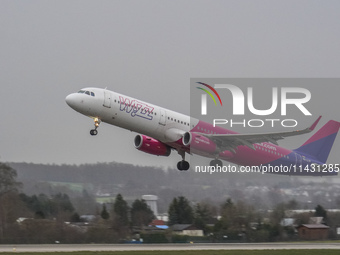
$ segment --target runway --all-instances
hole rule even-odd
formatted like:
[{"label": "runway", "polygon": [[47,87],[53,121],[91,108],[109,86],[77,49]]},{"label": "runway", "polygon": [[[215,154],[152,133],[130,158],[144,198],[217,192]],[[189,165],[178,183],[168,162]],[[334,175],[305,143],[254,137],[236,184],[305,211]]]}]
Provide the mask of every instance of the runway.
[{"label": "runway", "polygon": [[208,244],[73,244],[75,245],[69,244],[33,245],[0,245],[0,253],[3,252],[65,252],[88,251],[145,251],[184,250],[273,250],[286,249],[284,250],[293,249],[340,249],[340,243],[226,243],[210,243]]}]

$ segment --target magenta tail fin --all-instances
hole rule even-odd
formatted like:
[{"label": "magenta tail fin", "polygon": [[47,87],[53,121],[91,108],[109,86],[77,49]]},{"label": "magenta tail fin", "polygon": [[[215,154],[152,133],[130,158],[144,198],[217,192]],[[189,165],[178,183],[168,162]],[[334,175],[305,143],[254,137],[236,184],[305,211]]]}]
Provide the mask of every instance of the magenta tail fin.
[{"label": "magenta tail fin", "polygon": [[333,145],[335,139],[340,127],[340,122],[335,121],[331,120],[328,122],[310,138],[299,148],[294,151],[300,154],[313,157],[314,158],[322,163],[326,163],[328,157]]}]

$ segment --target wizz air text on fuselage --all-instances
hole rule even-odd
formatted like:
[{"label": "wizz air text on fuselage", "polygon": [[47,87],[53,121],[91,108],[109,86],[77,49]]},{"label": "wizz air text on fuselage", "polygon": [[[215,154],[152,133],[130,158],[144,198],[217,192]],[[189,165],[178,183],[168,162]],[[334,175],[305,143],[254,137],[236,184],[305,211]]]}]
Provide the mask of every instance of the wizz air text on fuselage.
[{"label": "wizz air text on fuselage", "polygon": [[119,96],[120,107],[120,111],[130,113],[132,117],[138,116],[146,119],[151,120],[153,119],[152,113],[153,113],[154,108],[144,103],[134,99],[130,99],[122,96]]}]

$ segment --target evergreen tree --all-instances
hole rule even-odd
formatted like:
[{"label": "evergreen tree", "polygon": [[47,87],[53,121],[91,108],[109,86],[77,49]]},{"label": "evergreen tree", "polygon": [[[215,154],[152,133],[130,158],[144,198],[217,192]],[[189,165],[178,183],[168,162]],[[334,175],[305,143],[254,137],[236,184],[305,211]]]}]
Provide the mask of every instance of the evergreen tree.
[{"label": "evergreen tree", "polygon": [[174,198],[170,205],[169,204],[168,214],[169,220],[169,224],[170,226],[178,223],[179,219],[178,218],[178,203],[177,198]]},{"label": "evergreen tree", "polygon": [[140,199],[136,199],[133,203],[131,209],[131,220],[133,225],[138,226],[145,226],[149,224],[155,217],[152,211],[143,199],[139,200]]},{"label": "evergreen tree", "polygon": [[118,194],[115,199],[115,201],[113,207],[113,208],[115,215],[116,218],[119,223],[124,226],[128,226],[129,224],[129,220],[128,216],[129,212],[129,208],[127,203],[123,198],[121,194]]},{"label": "evergreen tree", "polygon": [[110,215],[107,211],[106,204],[104,203],[102,207],[101,215],[102,219],[106,220],[109,219]]},{"label": "evergreen tree", "polygon": [[206,233],[207,229],[207,224],[213,222],[213,217],[210,209],[208,205],[206,204],[197,203],[195,207],[195,213],[194,211],[195,216],[194,223],[196,227],[205,231]]},{"label": "evergreen tree", "polygon": [[315,211],[314,216],[317,217],[323,217],[325,221],[327,217],[327,212],[321,205],[317,205],[315,209]]},{"label": "evergreen tree", "polygon": [[72,204],[68,195],[66,194],[59,193],[55,195],[54,195],[50,201],[51,205],[51,211],[52,215],[56,216],[62,212],[67,212],[72,213],[74,210],[73,204]]},{"label": "evergreen tree", "polygon": [[192,224],[194,220],[194,215],[192,207],[191,208],[189,201],[183,196],[176,198],[175,197],[169,207],[168,214],[169,212],[169,225],[180,224]]},{"label": "evergreen tree", "polygon": [[81,222],[81,220],[80,215],[76,212],[70,217],[70,221],[73,222]]}]

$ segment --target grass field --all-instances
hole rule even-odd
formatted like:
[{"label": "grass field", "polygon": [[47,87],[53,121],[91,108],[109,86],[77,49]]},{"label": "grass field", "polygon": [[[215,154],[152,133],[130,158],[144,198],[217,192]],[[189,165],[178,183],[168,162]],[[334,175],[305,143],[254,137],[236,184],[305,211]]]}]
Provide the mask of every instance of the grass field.
[{"label": "grass field", "polygon": [[[101,252],[57,252],[43,253],[45,252],[37,253],[18,253],[24,255],[59,255],[93,255],[91,254],[100,255],[179,255],[177,254],[186,255],[288,255],[286,254],[293,255],[321,255],[319,254],[328,255],[340,255],[340,250],[330,250],[325,250],[225,250],[227,251],[219,250],[215,251],[211,250],[191,251],[123,251]],[[0,253],[0,255],[12,254],[16,252],[8,252],[6,253]]]},{"label": "grass field", "polygon": [[80,192],[82,192],[86,186],[92,188],[93,185],[91,184],[78,183],[64,182],[47,182],[53,186],[60,186],[65,187],[73,191]]}]

